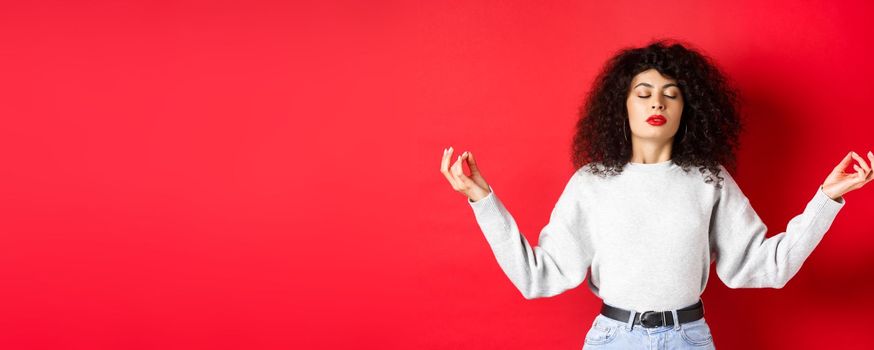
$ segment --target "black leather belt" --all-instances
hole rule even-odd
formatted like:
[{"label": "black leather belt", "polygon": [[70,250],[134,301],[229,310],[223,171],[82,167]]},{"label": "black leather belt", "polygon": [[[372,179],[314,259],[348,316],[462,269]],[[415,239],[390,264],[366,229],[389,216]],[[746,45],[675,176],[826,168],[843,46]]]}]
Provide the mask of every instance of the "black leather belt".
[{"label": "black leather belt", "polygon": [[[659,312],[653,311],[646,311],[642,313],[635,313],[634,321],[633,325],[639,325],[646,328],[650,328],[674,325],[673,315],[671,311],[663,311]],[[677,310],[677,315],[680,324],[686,323],[700,319],[704,316],[703,302],[699,299],[697,303]],[[601,314],[612,319],[623,322],[628,322],[631,311],[615,307],[602,303]]]}]

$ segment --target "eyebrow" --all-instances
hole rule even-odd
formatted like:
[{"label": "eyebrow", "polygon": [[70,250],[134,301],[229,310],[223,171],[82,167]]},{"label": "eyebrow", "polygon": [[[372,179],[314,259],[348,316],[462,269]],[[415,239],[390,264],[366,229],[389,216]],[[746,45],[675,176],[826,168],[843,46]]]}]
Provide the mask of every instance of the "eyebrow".
[{"label": "eyebrow", "polygon": [[[639,86],[644,85],[644,86],[652,88],[653,86],[650,84],[645,82],[641,82],[633,87],[633,89]],[[671,86],[675,86],[677,87],[679,86],[675,83],[670,83],[663,85],[662,89],[663,88],[666,88]]]}]

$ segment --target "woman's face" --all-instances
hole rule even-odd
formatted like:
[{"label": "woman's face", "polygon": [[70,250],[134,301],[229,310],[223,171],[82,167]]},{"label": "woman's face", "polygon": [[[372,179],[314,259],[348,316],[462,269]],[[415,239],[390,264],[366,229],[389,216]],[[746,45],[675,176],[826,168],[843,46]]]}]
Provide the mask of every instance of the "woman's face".
[{"label": "woman's face", "polygon": [[649,139],[663,141],[672,140],[678,129],[683,107],[683,98],[679,88],[676,84],[676,80],[664,77],[655,69],[649,69],[636,75],[632,81],[627,99],[627,108],[632,135],[640,139]]}]

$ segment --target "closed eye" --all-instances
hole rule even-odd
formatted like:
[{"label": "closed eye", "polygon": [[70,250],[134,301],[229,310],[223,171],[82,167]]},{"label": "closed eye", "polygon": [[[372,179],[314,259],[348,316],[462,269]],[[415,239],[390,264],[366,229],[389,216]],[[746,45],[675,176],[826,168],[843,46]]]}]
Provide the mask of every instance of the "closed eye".
[{"label": "closed eye", "polygon": [[[678,97],[676,96],[664,95],[667,97],[672,99],[676,99]],[[652,96],[650,95],[646,95],[648,96],[637,96],[640,98],[648,98]]]}]

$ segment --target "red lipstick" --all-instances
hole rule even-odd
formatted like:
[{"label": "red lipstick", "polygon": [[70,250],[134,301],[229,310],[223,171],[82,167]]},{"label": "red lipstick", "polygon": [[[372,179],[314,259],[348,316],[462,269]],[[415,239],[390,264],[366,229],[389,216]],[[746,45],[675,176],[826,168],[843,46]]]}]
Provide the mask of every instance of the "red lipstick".
[{"label": "red lipstick", "polygon": [[651,125],[656,126],[660,126],[665,124],[667,119],[663,116],[659,114],[654,114],[649,117],[646,121]]}]

